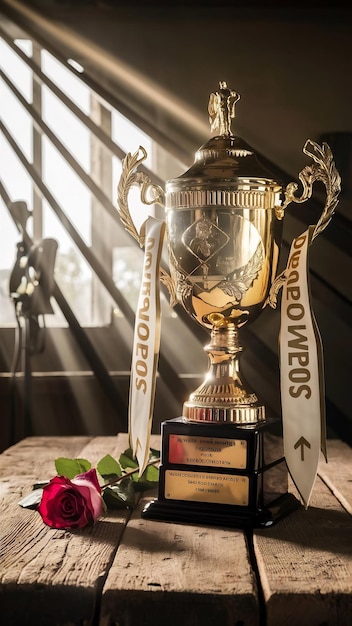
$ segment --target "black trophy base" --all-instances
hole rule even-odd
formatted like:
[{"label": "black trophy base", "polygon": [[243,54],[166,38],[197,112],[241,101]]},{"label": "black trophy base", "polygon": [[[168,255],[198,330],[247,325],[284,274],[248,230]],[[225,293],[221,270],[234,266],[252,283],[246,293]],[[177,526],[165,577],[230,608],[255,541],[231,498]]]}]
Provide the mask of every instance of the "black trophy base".
[{"label": "black trophy base", "polygon": [[144,508],[141,515],[143,518],[158,521],[163,521],[201,525],[248,529],[261,528],[269,527],[275,524],[301,506],[293,494],[287,493],[278,498],[266,507],[262,509],[241,511],[235,509],[230,506],[223,508],[218,505],[203,505],[200,507],[191,503],[165,501],[156,499],[149,502]]},{"label": "black trophy base", "polygon": [[161,423],[162,443],[158,498],[148,503],[142,511],[142,518],[159,521],[241,528],[265,528],[273,525],[301,506],[293,494],[288,493],[288,473],[283,453],[282,439],[279,420],[269,419],[254,425],[247,425],[189,422],[184,416]]}]

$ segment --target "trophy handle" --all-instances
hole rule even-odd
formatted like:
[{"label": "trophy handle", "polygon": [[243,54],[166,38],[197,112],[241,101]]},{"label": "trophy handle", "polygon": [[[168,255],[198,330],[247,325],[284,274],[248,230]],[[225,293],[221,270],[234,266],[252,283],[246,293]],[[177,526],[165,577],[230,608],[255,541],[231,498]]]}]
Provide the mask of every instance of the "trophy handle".
[{"label": "trophy handle", "polygon": [[[122,223],[127,231],[139,244],[143,248],[145,244],[145,221],[143,224],[139,232],[138,232],[132,219],[128,204],[128,195],[132,186],[138,186],[140,189],[140,197],[142,202],[147,205],[158,204],[163,207],[165,206],[164,196],[164,190],[158,185],[153,184],[149,176],[143,172],[136,172],[137,167],[147,158],[147,153],[144,147],[140,146],[138,150],[133,154],[127,153],[122,162],[122,172],[118,187],[118,195],[117,199],[118,205],[117,210]],[[173,280],[167,271],[160,267],[160,280],[168,289],[170,296],[170,306],[174,306],[177,301],[175,287]],[[142,156],[138,157],[140,152],[142,152]]]},{"label": "trophy handle", "polygon": [[[313,233],[311,237],[310,244],[326,227],[329,223],[333,215],[338,202],[338,198],[341,188],[341,179],[335,165],[330,147],[324,142],[321,147],[316,143],[308,139],[304,145],[303,152],[312,158],[315,163],[307,166],[300,172],[299,179],[303,187],[303,191],[300,197],[294,196],[298,188],[298,184],[294,182],[288,183],[285,193],[285,198],[282,208],[283,213],[290,202],[301,203],[312,197],[312,189],[314,182],[318,180],[322,182],[326,189],[326,202],[319,220],[313,229]],[[286,269],[276,277],[271,286],[268,297],[264,305],[268,304],[275,309],[277,305],[277,298],[280,290],[287,278]]]}]

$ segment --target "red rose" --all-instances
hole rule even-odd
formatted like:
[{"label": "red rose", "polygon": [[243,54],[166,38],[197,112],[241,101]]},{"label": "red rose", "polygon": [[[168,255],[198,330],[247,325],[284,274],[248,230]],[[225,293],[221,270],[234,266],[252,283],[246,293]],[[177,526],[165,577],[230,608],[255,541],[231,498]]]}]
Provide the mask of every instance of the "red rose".
[{"label": "red rose", "polygon": [[49,526],[59,529],[73,529],[91,525],[99,518],[103,511],[103,502],[101,494],[101,490],[95,468],[76,476],[71,480],[63,476],[56,476],[44,487],[41,501],[39,505],[38,510],[44,522]]}]

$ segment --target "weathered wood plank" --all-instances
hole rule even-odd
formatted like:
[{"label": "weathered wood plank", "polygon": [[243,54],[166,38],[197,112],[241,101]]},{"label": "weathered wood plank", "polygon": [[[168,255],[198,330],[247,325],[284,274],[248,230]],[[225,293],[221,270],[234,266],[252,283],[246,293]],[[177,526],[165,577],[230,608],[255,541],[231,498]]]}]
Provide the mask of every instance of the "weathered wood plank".
[{"label": "weathered wood plank", "polygon": [[0,504],[0,622],[9,626],[22,626],[29,624],[39,626],[92,625],[102,585],[111,561],[116,551],[129,514],[126,510],[108,513],[92,527],[70,532],[51,529],[43,523],[38,512],[20,508],[18,501],[31,490],[31,486],[36,480],[50,478],[55,474],[54,459],[58,456],[78,456],[86,458],[94,463],[107,453],[117,456],[127,447],[127,436],[93,438],[30,438],[11,448],[0,456],[0,474],[5,488]]},{"label": "weathered wood plank", "polygon": [[[254,531],[254,545],[266,606],[267,626],[336,626],[350,626],[352,618],[352,519],[323,481],[318,476],[313,492],[309,508],[298,510],[271,529]],[[334,443],[330,448],[329,472],[331,481],[335,481],[339,492],[344,493],[351,501],[352,457],[344,444]],[[325,462],[320,467],[319,473],[326,467]]]},{"label": "weathered wood plank", "polygon": [[18,506],[18,501],[30,492],[34,483],[55,476],[55,459],[60,456],[74,457],[79,455],[81,451],[90,441],[91,437],[65,437],[61,438],[41,437],[29,437],[5,450],[0,456],[0,511],[5,511],[6,516],[13,515],[17,517],[21,510]]},{"label": "weathered wood plank", "polygon": [[[128,446],[127,434],[117,437],[35,437],[27,439],[0,454],[0,622],[10,626],[30,624],[57,626],[97,625],[104,626],[156,626],[160,624],[190,626],[237,625],[259,626],[261,613],[254,574],[244,533],[233,529],[210,528],[145,520],[140,517],[142,501],[125,528],[129,513],[125,511],[108,513],[94,527],[71,533],[53,530],[44,525],[38,513],[20,508],[17,502],[31,490],[32,484],[39,479],[49,478],[55,473],[54,460],[57,456],[84,457],[95,463],[107,452],[116,457]],[[352,610],[352,518],[348,512],[351,505],[352,458],[351,449],[341,442],[328,441],[329,464],[321,463],[309,510],[297,511],[274,527],[254,533],[254,546],[266,607],[266,626],[350,626]],[[159,438],[153,436],[151,445],[158,448]]]},{"label": "weathered wood plank", "polygon": [[242,531],[217,528],[211,528],[146,520],[140,517],[141,508],[148,499],[143,499],[130,520],[104,586],[101,611],[101,626],[158,626],[162,624],[169,626],[213,626],[217,624],[227,626],[239,624],[254,626],[259,625],[259,612],[255,578],[249,559],[245,536]]},{"label": "weathered wood plank", "polygon": [[349,445],[338,440],[329,439],[327,445],[327,451],[328,463],[321,462],[318,471],[320,477],[332,491],[335,496],[348,512],[352,515],[352,449]]}]

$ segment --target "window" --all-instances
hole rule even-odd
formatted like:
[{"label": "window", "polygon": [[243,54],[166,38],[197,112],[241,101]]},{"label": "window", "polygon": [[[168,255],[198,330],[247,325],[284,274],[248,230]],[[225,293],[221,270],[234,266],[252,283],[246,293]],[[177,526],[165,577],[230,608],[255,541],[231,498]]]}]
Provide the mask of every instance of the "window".
[{"label": "window", "polygon": [[[55,266],[55,280],[80,324],[87,326],[108,324],[113,314],[119,316],[121,312],[91,264],[92,253],[103,272],[107,273],[134,309],[137,301],[143,253],[119,223],[116,208],[117,187],[121,172],[121,156],[125,152],[134,152],[142,144],[149,156],[144,165],[153,171],[161,150],[152,140],[85,84],[72,61],[66,66],[29,39],[17,39],[13,50],[10,41],[0,39],[0,64],[5,76],[1,83],[1,114],[4,130],[0,142],[3,186],[10,202],[24,201],[31,213],[26,225],[27,234],[36,242],[42,238],[55,238],[58,244]],[[0,204],[0,217],[2,226],[0,234],[0,324],[15,324],[13,308],[8,291],[8,283],[21,234],[9,214],[6,204],[3,199]],[[130,195],[137,226],[147,217],[147,209],[139,200],[138,189]],[[54,314],[47,317],[46,323],[51,326],[65,326],[67,322],[53,298]],[[27,57],[35,64],[32,69],[25,61]],[[182,168],[168,157],[171,166]],[[40,189],[33,177],[37,176],[40,183]]]}]

